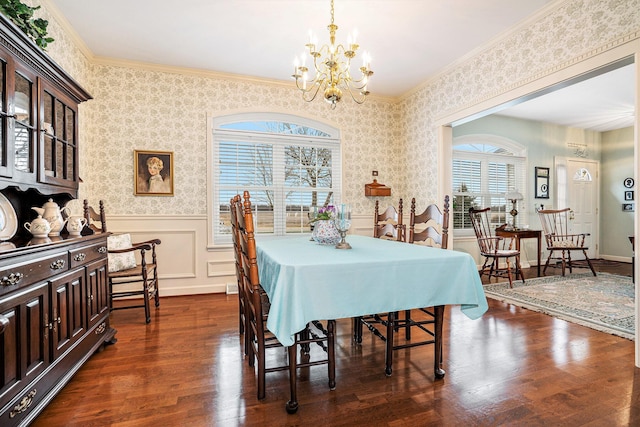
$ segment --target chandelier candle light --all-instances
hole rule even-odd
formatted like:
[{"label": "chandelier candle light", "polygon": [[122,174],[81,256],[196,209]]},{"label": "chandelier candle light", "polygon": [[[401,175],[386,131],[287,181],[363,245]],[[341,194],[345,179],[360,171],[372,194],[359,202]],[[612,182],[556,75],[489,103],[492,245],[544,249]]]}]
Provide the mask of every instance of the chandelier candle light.
[{"label": "chandelier candle light", "polygon": [[[300,58],[296,58],[294,62],[294,72],[292,76],[295,80],[297,88],[302,92],[304,101],[312,102],[322,89],[325,100],[331,104],[331,108],[334,109],[343,96],[343,91],[347,92],[356,103],[361,104],[365,101],[366,96],[370,93],[368,89],[369,81],[373,73],[370,68],[370,57],[367,52],[363,52],[363,64],[359,69],[362,76],[357,80],[353,79],[350,72],[351,60],[355,58],[359,46],[356,42],[356,32],[349,36],[346,47],[341,44],[336,45],[335,36],[338,26],[334,24],[334,1],[331,0],[331,24],[327,26],[330,36],[330,43],[317,48],[317,40],[310,30],[309,41],[305,46],[305,51]],[[306,65],[306,55],[312,56],[314,77],[312,79],[309,75],[310,70]]]}]

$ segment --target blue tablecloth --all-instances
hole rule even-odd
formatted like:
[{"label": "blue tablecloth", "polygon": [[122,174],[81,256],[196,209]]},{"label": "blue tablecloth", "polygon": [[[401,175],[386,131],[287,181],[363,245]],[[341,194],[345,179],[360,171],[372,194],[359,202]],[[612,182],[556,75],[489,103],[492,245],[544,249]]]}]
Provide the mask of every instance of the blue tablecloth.
[{"label": "blue tablecloth", "polygon": [[353,248],[349,250],[340,250],[332,246],[319,245],[306,237],[262,238],[258,235],[256,239],[260,281],[268,296],[271,304],[267,326],[284,346],[294,344],[294,335],[312,320],[335,319],[438,305],[460,304],[463,312],[471,319],[479,318],[488,308],[487,302],[474,260],[466,253],[349,234],[347,240]]}]

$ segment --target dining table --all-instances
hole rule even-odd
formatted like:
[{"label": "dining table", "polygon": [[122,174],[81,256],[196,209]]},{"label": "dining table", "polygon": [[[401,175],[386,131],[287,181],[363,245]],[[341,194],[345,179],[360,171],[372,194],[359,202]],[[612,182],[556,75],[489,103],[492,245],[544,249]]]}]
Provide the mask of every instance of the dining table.
[{"label": "dining table", "polygon": [[[468,253],[351,234],[346,237],[352,249],[338,249],[332,245],[322,245],[310,240],[308,236],[284,237],[256,236],[257,259],[260,281],[270,301],[270,306],[267,327],[285,347],[295,344],[295,334],[303,330],[312,321],[359,317],[375,313],[388,313],[424,307],[441,307],[440,317],[446,305],[459,305],[462,311],[469,319],[478,319],[487,311],[488,306],[475,261]],[[436,329],[434,352],[435,357],[434,368],[437,378],[442,378],[442,321]],[[386,366],[390,373],[391,355],[387,344]],[[292,389],[292,400],[295,394]]]}]

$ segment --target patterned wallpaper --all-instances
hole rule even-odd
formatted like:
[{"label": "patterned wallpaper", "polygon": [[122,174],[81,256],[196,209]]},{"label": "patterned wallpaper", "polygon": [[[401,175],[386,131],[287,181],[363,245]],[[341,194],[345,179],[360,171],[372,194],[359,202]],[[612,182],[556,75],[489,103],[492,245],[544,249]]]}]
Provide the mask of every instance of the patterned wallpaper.
[{"label": "patterned wallpaper", "polygon": [[409,172],[407,192],[424,195],[433,201],[437,192],[437,171],[423,165],[435,165],[437,157],[437,138],[434,119],[463,109],[519,86],[529,79],[545,74],[561,65],[629,34],[640,30],[640,0],[567,0],[533,24],[469,59],[442,75],[401,102],[402,138],[406,146],[405,170]]},{"label": "patterned wallpaper", "polygon": [[[298,114],[327,122],[341,129],[343,143],[344,199],[353,204],[355,214],[370,214],[374,201],[363,196],[363,185],[371,180],[371,169],[380,171],[379,181],[393,187],[393,200],[415,196],[426,203],[434,200],[437,193],[437,138],[433,124],[436,118],[505,92],[578,56],[640,29],[640,0],[567,0],[533,24],[449,70],[397,103],[382,99],[371,99],[361,106],[347,101],[333,111],[322,102],[304,103],[294,87],[229,79],[213,75],[163,72],[140,68],[90,64],[54,21],[49,24],[55,40],[48,52],[95,97],[81,108],[81,176],[85,183],[81,188],[81,196],[105,200],[112,214],[134,215],[139,214],[202,215],[206,213],[206,168],[207,114],[224,114],[240,111],[271,111]],[[174,151],[175,161],[175,197],[137,197],[133,195],[133,149]]]}]

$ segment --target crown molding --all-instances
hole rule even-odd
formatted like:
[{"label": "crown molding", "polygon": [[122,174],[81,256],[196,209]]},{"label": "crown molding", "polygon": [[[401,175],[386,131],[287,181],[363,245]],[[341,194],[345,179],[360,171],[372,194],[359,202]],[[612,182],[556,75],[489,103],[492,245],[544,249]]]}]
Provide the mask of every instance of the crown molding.
[{"label": "crown molding", "polygon": [[402,94],[397,98],[401,101],[403,101],[425,88],[431,85],[439,79],[450,73],[457,68],[486,52],[487,52],[516,34],[547,16],[572,0],[556,0],[546,5],[535,13],[529,16],[518,23],[497,35],[487,42],[463,55],[417,86]]}]

